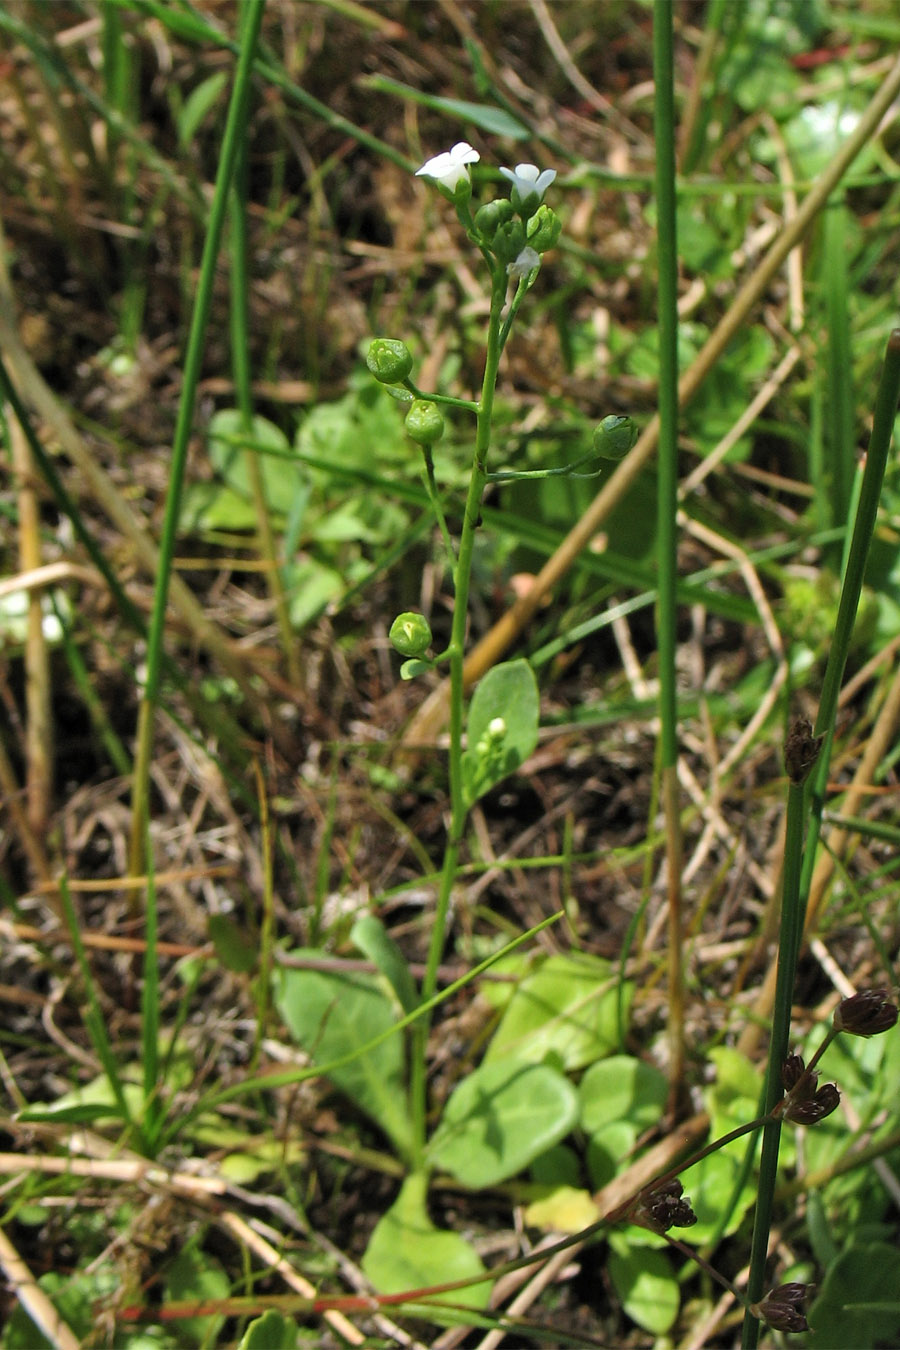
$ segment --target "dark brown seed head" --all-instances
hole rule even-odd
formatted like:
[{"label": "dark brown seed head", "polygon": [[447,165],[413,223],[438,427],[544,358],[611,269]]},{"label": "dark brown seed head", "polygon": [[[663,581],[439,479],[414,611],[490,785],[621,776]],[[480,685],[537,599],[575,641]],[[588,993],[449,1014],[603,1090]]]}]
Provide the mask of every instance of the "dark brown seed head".
[{"label": "dark brown seed head", "polygon": [[789,730],[785,746],[785,764],[788,775],[793,784],[799,785],[804,782],[817,759],[823,738],[813,736],[811,724],[807,718],[801,716],[795,719]]},{"label": "dark brown seed head", "polygon": [[697,1222],[697,1217],[691,1207],[689,1200],[683,1198],[683,1184],[676,1178],[665,1183],[654,1190],[640,1196],[629,1217],[633,1222],[660,1234],[664,1233],[671,1227],[689,1227]]},{"label": "dark brown seed head", "polygon": [[787,1332],[801,1332],[809,1329],[803,1310],[807,1300],[812,1291],[812,1286],[797,1282],[789,1282],[770,1291],[760,1303],[754,1306],[751,1310],[772,1329]]},{"label": "dark brown seed head", "polygon": [[840,1101],[840,1094],[835,1084],[825,1084],[810,1097],[796,1100],[792,1096],[787,1098],[782,1118],[792,1123],[810,1126],[817,1124],[836,1109]]},{"label": "dark brown seed head", "polygon": [[833,1016],[833,1024],[837,1030],[864,1037],[868,1037],[888,1030],[896,1024],[898,1019],[898,1010],[885,989],[865,990],[843,1000],[836,1009]]}]

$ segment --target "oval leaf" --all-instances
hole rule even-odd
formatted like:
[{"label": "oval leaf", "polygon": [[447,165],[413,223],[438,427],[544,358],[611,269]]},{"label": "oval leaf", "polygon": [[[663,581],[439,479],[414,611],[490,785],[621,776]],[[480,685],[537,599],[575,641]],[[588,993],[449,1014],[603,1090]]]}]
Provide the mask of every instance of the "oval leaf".
[{"label": "oval leaf", "polygon": [[[457,1280],[475,1277],[484,1272],[484,1267],[475,1250],[456,1233],[435,1228],[428,1215],[425,1202],[427,1180],[422,1174],[416,1173],[407,1178],[395,1203],[375,1227],[361,1266],[377,1291],[384,1293],[398,1293],[405,1290],[416,1291]],[[446,1294],[446,1302],[481,1309],[486,1307],[491,1287],[490,1281]],[[451,1315],[435,1316],[434,1305],[430,1303],[426,1315],[433,1320],[454,1320]]]},{"label": "oval leaf", "polygon": [[539,719],[539,693],[533,672],[527,661],[522,659],[495,666],[477,686],[471,702],[467,723],[467,748],[463,758],[463,777],[466,802],[470,805],[523,763],[533,751],[537,743]]},{"label": "oval leaf", "polygon": [[273,972],[276,1002],[283,1019],[299,1044],[321,1065],[359,1051],[349,1062],[329,1071],[328,1078],[378,1124],[391,1139],[403,1157],[408,1157],[411,1146],[411,1127],[406,1098],[402,1035],[396,1034],[369,1051],[360,1048],[397,1022],[396,1008],[372,977],[350,972],[334,973],[284,968]]},{"label": "oval leaf", "polygon": [[632,989],[628,984],[622,992],[616,985],[610,965],[601,959],[576,953],[552,956],[521,982],[506,1009],[485,1057],[487,1062],[494,1062],[511,1055],[520,1060],[540,1063],[550,1054],[558,1056],[566,1070],[575,1070],[604,1057],[617,1048],[620,1040],[619,999],[621,992],[626,1017]]},{"label": "oval leaf", "polygon": [[450,1097],[428,1151],[429,1164],[446,1171],[467,1186],[478,1188],[493,1185],[521,1171],[536,1157],[560,1141],[571,1129],[577,1120],[577,1093],[565,1077],[549,1066],[505,1059],[499,1063],[483,1064],[459,1084]]}]

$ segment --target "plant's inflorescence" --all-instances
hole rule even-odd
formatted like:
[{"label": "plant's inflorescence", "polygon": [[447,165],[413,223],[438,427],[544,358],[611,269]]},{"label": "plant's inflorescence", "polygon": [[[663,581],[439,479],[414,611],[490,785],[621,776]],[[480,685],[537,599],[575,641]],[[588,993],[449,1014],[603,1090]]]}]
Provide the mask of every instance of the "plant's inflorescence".
[{"label": "plant's inflorescence", "polygon": [[843,1000],[833,1013],[833,1024],[836,1030],[863,1037],[869,1037],[891,1029],[898,1021],[898,1010],[885,989],[874,989],[860,992]]}]

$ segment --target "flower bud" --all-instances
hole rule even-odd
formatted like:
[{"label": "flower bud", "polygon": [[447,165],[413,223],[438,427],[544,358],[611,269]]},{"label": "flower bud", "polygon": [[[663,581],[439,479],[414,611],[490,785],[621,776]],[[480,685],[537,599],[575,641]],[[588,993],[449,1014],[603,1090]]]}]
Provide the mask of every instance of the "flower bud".
[{"label": "flower bud", "polygon": [[547,204],[542,204],[534,215],[527,220],[526,227],[526,236],[528,244],[539,253],[543,253],[555,246],[562,230],[562,223],[554,211]]},{"label": "flower bud", "polygon": [[493,240],[499,226],[511,220],[514,214],[513,206],[508,199],[499,199],[483,204],[476,213],[474,219],[475,226],[480,232],[489,245]]},{"label": "flower bud", "polygon": [[402,613],[395,618],[389,632],[389,639],[395,650],[405,657],[423,657],[432,642],[432,634],[429,623],[421,613],[411,611]]},{"label": "flower bud", "polygon": [[596,427],[593,434],[593,448],[595,453],[606,459],[617,461],[623,459],[636,443],[640,434],[637,426],[631,418],[626,416],[608,415]]},{"label": "flower bud", "polygon": [[428,400],[416,399],[410,408],[405,420],[406,431],[413,441],[422,446],[432,446],[444,433],[444,420],[436,404]]},{"label": "flower bud", "polygon": [[[793,1090],[801,1080],[806,1072],[803,1058],[797,1054],[790,1054],[782,1065],[781,1078],[785,1091],[789,1092]],[[808,1077],[814,1088],[817,1075],[811,1073]]]},{"label": "flower bud", "polygon": [[838,1005],[833,1015],[833,1024],[836,1029],[850,1034],[867,1037],[886,1031],[898,1022],[898,1010],[885,989],[865,990],[845,999]]},{"label": "flower bud", "polygon": [[751,1307],[751,1312],[771,1328],[779,1331],[796,1333],[808,1330],[808,1325],[803,1309],[813,1287],[799,1282],[789,1282],[770,1291],[760,1303]]},{"label": "flower bud", "polygon": [[390,338],[376,338],[370,344],[366,359],[367,367],[376,380],[385,384],[399,384],[409,377],[413,364],[412,356],[404,341]]},{"label": "flower bud", "polygon": [[525,232],[523,222],[517,218],[506,221],[500,224],[495,232],[491,247],[494,254],[501,263],[506,264],[513,262],[525,247]]}]

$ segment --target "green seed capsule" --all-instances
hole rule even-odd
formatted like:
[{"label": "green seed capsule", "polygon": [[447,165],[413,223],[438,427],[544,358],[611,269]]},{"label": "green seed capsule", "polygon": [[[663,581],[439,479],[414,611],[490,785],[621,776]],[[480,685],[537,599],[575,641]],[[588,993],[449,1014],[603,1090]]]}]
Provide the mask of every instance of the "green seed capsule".
[{"label": "green seed capsule", "polygon": [[410,438],[421,446],[430,446],[440,439],[444,431],[444,420],[436,404],[428,400],[416,399],[412,405],[405,419],[405,427]]},{"label": "green seed capsule", "polygon": [[636,443],[641,433],[632,418],[626,416],[608,415],[596,427],[593,434],[593,448],[595,453],[606,459],[616,461],[623,459]]},{"label": "green seed capsule", "polygon": [[408,378],[413,366],[412,356],[406,344],[401,340],[386,338],[377,338],[371,342],[366,358],[367,367],[377,381],[386,384],[397,384]]},{"label": "green seed capsule", "polygon": [[396,617],[389,631],[389,638],[394,648],[405,657],[423,657],[432,642],[432,634],[429,624],[422,614],[410,611],[402,613]]}]

